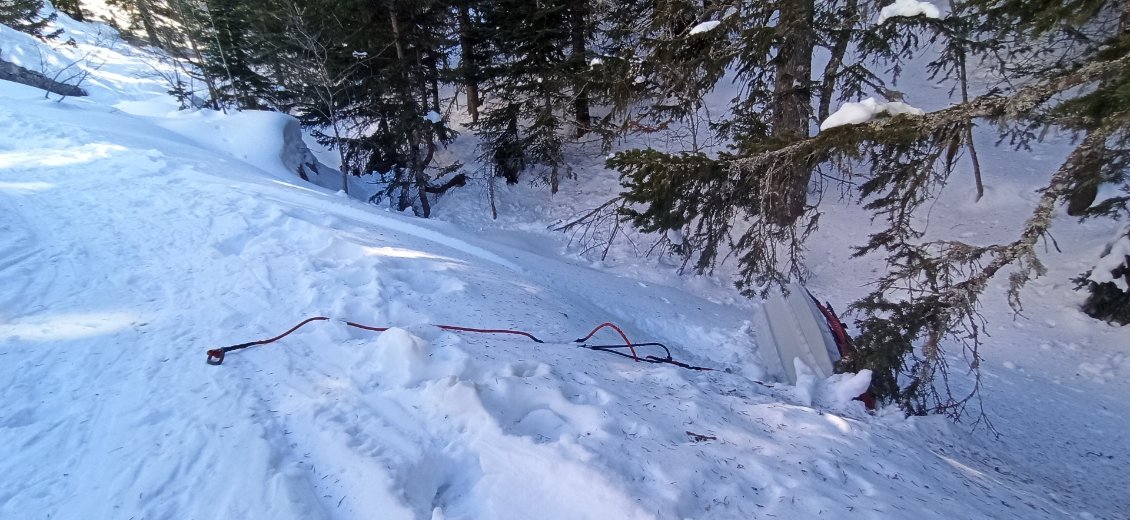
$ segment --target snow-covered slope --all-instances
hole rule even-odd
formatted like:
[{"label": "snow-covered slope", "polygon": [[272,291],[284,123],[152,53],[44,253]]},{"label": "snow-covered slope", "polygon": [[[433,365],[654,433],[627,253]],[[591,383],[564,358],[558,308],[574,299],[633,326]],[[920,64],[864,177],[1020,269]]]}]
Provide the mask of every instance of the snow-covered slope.
[{"label": "snow-covered slope", "polygon": [[[937,418],[905,419],[891,410],[874,417],[837,396],[842,377],[795,386],[764,382],[752,306],[730,298],[733,293],[672,282],[589,266],[558,256],[551,238],[522,232],[473,233],[451,224],[396,215],[301,182],[281,162],[285,115],[177,112],[159,84],[140,78],[144,54],[118,43],[91,77],[97,95],[56,102],[27,87],[0,82],[0,483],[0,518],[503,518],[1118,518],[1126,501],[1054,486],[1041,470],[1074,461],[1058,456],[1039,468]],[[719,369],[702,373],[580,349],[570,341],[611,319],[633,339],[663,341],[678,360]],[[314,314],[397,328],[378,335],[327,322],[309,325],[278,343],[232,353],[221,367],[204,364],[206,349],[269,337]],[[435,324],[524,329],[548,341],[542,345],[512,336],[460,334],[436,329]],[[1029,390],[1037,383],[1002,372],[1000,380]],[[5,45],[38,45],[2,29]],[[1101,422],[1104,427],[1126,426],[1122,415]]]}]

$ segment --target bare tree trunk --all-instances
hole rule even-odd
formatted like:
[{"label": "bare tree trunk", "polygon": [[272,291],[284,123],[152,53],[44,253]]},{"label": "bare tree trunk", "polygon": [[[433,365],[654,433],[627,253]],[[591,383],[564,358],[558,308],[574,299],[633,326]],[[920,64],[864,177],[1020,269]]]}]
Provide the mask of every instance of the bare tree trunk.
[{"label": "bare tree trunk", "polygon": [[431,99],[431,109],[438,113],[442,113],[440,106],[439,79],[438,64],[439,60],[435,53],[431,53],[427,61],[429,75],[428,82],[429,91]]},{"label": "bare tree trunk", "polygon": [[[551,194],[556,194],[559,190],[559,164],[561,161],[555,158],[552,162],[550,177]],[[544,105],[543,110],[549,115],[553,109],[552,103],[552,99],[548,90],[546,88],[544,98]]]},{"label": "bare tree trunk", "polygon": [[464,0],[458,5],[459,38],[460,42],[461,58],[466,94],[467,109],[473,123],[477,123],[479,116],[480,99],[477,80],[479,63],[477,59],[471,34],[472,28],[468,3]]},{"label": "bare tree trunk", "polygon": [[[782,0],[779,9],[779,22],[777,28],[780,41],[775,59],[776,71],[772,123],[772,136],[777,140],[792,141],[808,137],[811,114],[811,90],[812,58],[815,42],[813,31],[814,0]],[[771,181],[762,196],[766,198],[763,207],[767,213],[763,215],[770,223],[785,226],[793,224],[804,212],[807,200],[807,190],[812,168],[806,164],[794,164],[783,178]]]},{"label": "bare tree trunk", "polygon": [[1123,0],[1121,3],[1120,30],[1123,35],[1130,34],[1130,0]]},{"label": "bare tree trunk", "polygon": [[819,94],[817,120],[822,121],[826,120],[830,114],[830,106],[835,93],[836,81],[851,41],[851,31],[857,22],[858,12],[858,0],[849,0],[841,13],[843,24],[840,32],[835,35],[835,39],[830,51],[830,57],[822,75],[822,80]]},{"label": "bare tree trunk", "polygon": [[135,4],[142,22],[144,28],[146,32],[148,41],[154,46],[159,48],[163,48],[162,44],[159,38],[158,34],[149,3],[150,0],[136,0]]},{"label": "bare tree trunk", "polygon": [[220,56],[223,67],[228,79],[230,87],[233,89],[233,96],[236,103],[237,110],[242,108],[239,103],[240,101],[238,88],[230,67],[227,61],[226,52],[222,43],[219,37],[219,30],[216,25],[214,17],[210,10],[205,9],[205,13],[212,31],[213,38]]},{"label": "bare tree trunk", "polygon": [[[428,184],[426,169],[434,156],[435,144],[430,130],[421,129],[418,124],[408,135],[409,144],[408,165],[412,181],[406,181],[401,194],[401,210],[408,208],[404,204],[409,201],[405,197],[414,183],[424,218],[429,218],[431,210],[426,191]],[[402,41],[402,35],[395,9],[390,4],[389,11],[390,21],[397,56],[406,85],[402,91],[404,103],[411,103],[413,98],[417,93],[413,92],[409,66]],[[423,108],[428,105],[429,88],[424,82],[420,82],[418,93],[420,97],[418,102]],[[414,47],[415,64],[418,69],[422,69],[421,49]],[[426,157],[420,157],[423,147],[427,148]]]},{"label": "bare tree trunk", "polygon": [[572,0],[569,10],[572,58],[575,66],[573,91],[574,97],[574,110],[576,121],[576,137],[581,137],[587,133],[591,126],[591,119],[589,109],[589,100],[587,95],[585,82],[582,78],[587,50],[586,45],[586,23],[587,11],[586,0]]},{"label": "bare tree trunk", "polygon": [[64,12],[73,19],[81,22],[85,21],[82,10],[80,0],[58,0],[54,2],[56,8]]},{"label": "bare tree trunk", "polygon": [[[209,93],[210,98],[213,103],[213,108],[218,108],[217,101],[218,103],[219,92],[214,79],[211,74],[206,71],[205,67],[199,65],[201,58],[201,53],[199,49],[199,44],[194,36],[195,30],[200,24],[199,20],[194,15],[191,20],[185,11],[184,0],[173,0],[172,3],[176,10],[176,14],[182,27],[187,28],[184,32],[189,43],[190,48],[196,61],[197,69],[202,76]],[[173,53],[180,54],[179,45],[172,45]],[[190,59],[190,63],[194,60]]]},{"label": "bare tree trunk", "polygon": [[399,24],[395,9],[390,5],[389,10],[390,22],[394,37],[394,44],[398,60],[403,64],[404,60],[404,50],[400,36]]},{"label": "bare tree trunk", "polygon": [[[966,145],[969,151],[972,164],[976,191],[976,201],[980,201],[984,195],[984,187],[981,166],[979,160],[978,153],[974,142],[973,127],[973,123],[969,122],[965,128],[965,135]],[[960,58],[959,63],[962,98],[962,102],[966,104],[969,100],[968,85],[968,79],[964,53]]]},{"label": "bare tree trunk", "polygon": [[[972,164],[975,183],[976,195],[976,201],[980,201],[984,195],[984,187],[982,173],[978,155],[973,138],[973,124],[971,120],[965,127],[965,141],[969,151]],[[969,103],[968,77],[965,50],[962,48],[958,57],[958,69],[962,100],[963,103]],[[958,8],[955,1],[951,0],[950,3],[951,12],[956,12]],[[965,33],[960,36],[965,38]]]}]

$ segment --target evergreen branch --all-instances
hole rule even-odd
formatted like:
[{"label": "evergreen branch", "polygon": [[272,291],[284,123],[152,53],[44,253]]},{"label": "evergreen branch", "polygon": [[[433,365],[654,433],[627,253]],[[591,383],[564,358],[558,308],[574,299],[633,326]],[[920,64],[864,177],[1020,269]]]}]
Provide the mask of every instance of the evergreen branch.
[{"label": "evergreen branch", "polygon": [[1022,88],[1010,95],[986,94],[965,102],[920,116],[906,115],[877,119],[869,122],[830,129],[814,136],[745,157],[729,160],[731,168],[749,171],[761,170],[776,165],[803,161],[809,163],[824,162],[837,155],[852,155],[864,143],[893,138],[904,141],[928,135],[940,128],[966,124],[973,119],[1021,119],[1029,117],[1039,107],[1059,94],[1074,88],[1089,84],[1130,67],[1130,54],[1122,54],[1110,59],[1092,61],[1048,81]]}]

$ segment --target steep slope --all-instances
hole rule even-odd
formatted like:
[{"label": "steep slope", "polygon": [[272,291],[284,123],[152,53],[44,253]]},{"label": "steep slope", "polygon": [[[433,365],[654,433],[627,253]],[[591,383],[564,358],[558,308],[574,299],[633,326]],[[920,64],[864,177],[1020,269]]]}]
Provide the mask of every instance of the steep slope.
[{"label": "steep slope", "polygon": [[[991,447],[935,418],[906,420],[896,413],[870,417],[858,403],[836,403],[834,379],[806,389],[763,382],[752,307],[580,265],[544,253],[520,233],[479,236],[450,225],[393,214],[302,183],[270,156],[283,148],[284,115],[175,112],[157,84],[131,77],[145,67],[141,55],[122,51],[92,78],[104,88],[91,99],[46,100],[35,90],[0,82],[0,438],[0,518],[810,518],[1063,518],[1084,510],[1082,503],[1048,500],[1050,490],[1011,463],[993,457]],[[570,341],[605,320],[616,321],[633,340],[662,340],[677,359],[719,370],[696,372],[575,348]],[[233,353],[221,367],[204,364],[205,349],[271,336],[314,314],[397,328],[377,335],[330,323],[314,324],[273,345]],[[433,324],[525,329],[548,341],[539,345],[520,337],[460,334],[438,330]],[[130,84],[114,98],[114,81]]]}]

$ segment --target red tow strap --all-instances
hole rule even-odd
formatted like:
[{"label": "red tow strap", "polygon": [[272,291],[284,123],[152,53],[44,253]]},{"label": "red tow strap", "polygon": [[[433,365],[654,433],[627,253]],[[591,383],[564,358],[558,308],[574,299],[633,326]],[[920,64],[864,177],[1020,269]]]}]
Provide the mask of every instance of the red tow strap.
[{"label": "red tow strap", "polygon": [[[330,317],[316,316],[304,320],[280,335],[271,338],[213,349],[207,351],[207,363],[213,365],[219,365],[223,363],[226,353],[254,346],[263,345],[275,342],[287,336],[311,322],[332,320]],[[449,331],[492,334],[506,334],[523,336],[537,343],[546,343],[529,332],[517,330],[503,329],[485,329],[448,325],[433,325],[438,328]],[[633,344],[619,327],[612,323],[606,322],[596,327],[588,335],[573,341],[577,343],[582,343],[592,337],[603,328],[610,328],[617,332],[631,352],[631,357],[636,363],[640,361]],[[377,332],[387,331],[390,327],[376,327],[349,321],[343,321],[347,326]],[[656,360],[681,366],[689,367],[670,359],[669,352],[665,359],[649,355],[649,360]],[[608,349],[609,345],[594,350]],[[692,367],[696,369],[705,370],[699,367]]]}]

